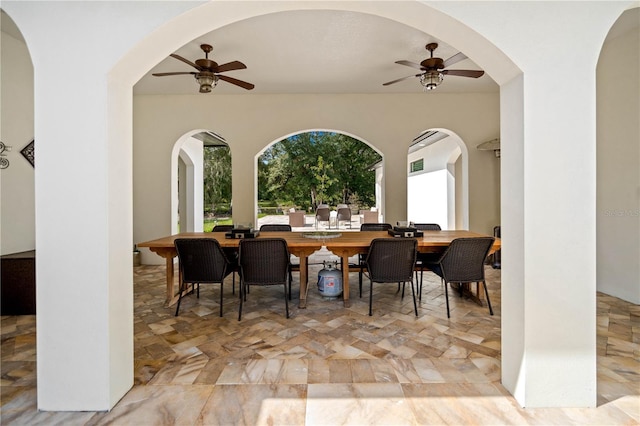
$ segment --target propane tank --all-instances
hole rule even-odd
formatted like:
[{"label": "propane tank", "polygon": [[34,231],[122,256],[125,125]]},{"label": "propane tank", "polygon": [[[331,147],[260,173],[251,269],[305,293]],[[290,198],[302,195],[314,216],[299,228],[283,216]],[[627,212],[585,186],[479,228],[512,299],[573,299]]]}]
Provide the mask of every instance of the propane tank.
[{"label": "propane tank", "polygon": [[333,261],[323,261],[323,269],[320,270],[318,274],[318,290],[323,296],[332,297],[340,296],[343,290],[342,285],[342,272],[337,267],[337,262]]}]

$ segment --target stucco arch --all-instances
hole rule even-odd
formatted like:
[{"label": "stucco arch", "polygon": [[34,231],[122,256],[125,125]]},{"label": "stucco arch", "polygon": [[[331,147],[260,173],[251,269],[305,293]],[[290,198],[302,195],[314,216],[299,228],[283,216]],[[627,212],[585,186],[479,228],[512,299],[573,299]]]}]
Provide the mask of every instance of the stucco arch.
[{"label": "stucco arch", "polygon": [[[455,177],[456,181],[459,181],[460,194],[456,194],[456,199],[461,202],[460,209],[460,221],[463,229],[469,229],[469,154],[467,146],[460,135],[451,129],[434,127],[424,130],[421,134],[431,131],[437,131],[446,134],[449,139],[453,141],[460,151],[461,164],[460,171],[460,175]],[[447,163],[455,162],[455,158],[448,158]],[[434,144],[438,144],[441,140],[434,142]],[[450,225],[447,229],[453,229]],[[458,156],[452,153],[451,156]]]},{"label": "stucco arch", "polygon": [[[310,128],[306,129],[293,131],[273,140],[267,144],[255,155],[253,163],[255,165],[262,154],[273,145],[293,136],[305,133],[314,132],[324,132],[341,134],[357,140],[366,145],[378,153],[382,158],[382,182],[376,181],[376,196],[380,195],[380,199],[377,204],[382,215],[384,214],[384,155],[382,151],[364,138],[353,133],[346,131],[329,128]],[[257,191],[258,187],[258,172],[257,167],[254,167],[254,199],[257,201],[254,209],[255,213],[253,223],[257,223],[257,203],[258,195]]]}]

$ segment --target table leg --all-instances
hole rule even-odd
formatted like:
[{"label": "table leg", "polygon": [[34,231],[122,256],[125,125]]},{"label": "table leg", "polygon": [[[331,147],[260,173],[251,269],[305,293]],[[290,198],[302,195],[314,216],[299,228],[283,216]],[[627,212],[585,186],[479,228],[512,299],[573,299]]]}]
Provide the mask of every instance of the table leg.
[{"label": "table leg", "polygon": [[170,306],[173,298],[174,292],[174,268],[173,257],[167,257],[166,260],[166,305]]},{"label": "table leg", "polygon": [[349,297],[350,299],[349,280],[349,253],[343,253],[341,257],[342,258],[343,272],[343,303],[345,308],[350,308],[350,302]]},{"label": "table leg", "polygon": [[307,276],[308,272],[308,265],[307,267],[308,260],[306,254],[301,254],[303,255],[299,255],[300,263],[300,285],[299,308],[302,309],[306,309],[306,303],[308,288],[308,280]]}]

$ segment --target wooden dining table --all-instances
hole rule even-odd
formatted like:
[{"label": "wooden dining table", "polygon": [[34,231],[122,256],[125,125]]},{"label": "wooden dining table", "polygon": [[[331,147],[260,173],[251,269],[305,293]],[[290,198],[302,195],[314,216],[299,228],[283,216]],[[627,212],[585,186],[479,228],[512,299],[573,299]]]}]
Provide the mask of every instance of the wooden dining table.
[{"label": "wooden dining table", "polygon": [[[300,288],[299,307],[305,309],[308,289],[308,259],[310,255],[324,247],[342,259],[343,271],[343,301],[345,307],[349,307],[349,258],[360,253],[367,253],[372,240],[376,238],[394,238],[385,231],[350,231],[346,232],[271,232],[259,234],[258,238],[282,238],[286,240],[290,253],[300,259]],[[185,232],[149,241],[138,243],[137,247],[144,247],[164,258],[166,263],[166,303],[170,305],[174,304],[178,298],[174,288],[174,259],[177,255],[174,243],[177,238],[215,238],[222,247],[238,247],[240,239],[225,238],[225,232]],[[453,239],[467,237],[480,237],[485,235],[468,231],[458,230],[448,230],[446,231],[424,231],[424,236],[416,238],[418,243],[418,251],[426,253],[436,253],[444,251]],[[500,249],[500,240],[496,239],[490,253]]]}]

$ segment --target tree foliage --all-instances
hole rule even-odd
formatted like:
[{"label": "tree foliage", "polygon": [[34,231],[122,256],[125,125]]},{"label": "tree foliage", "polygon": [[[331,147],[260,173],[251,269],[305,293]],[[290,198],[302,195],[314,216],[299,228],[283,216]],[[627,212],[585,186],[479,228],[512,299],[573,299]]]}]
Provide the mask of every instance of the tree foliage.
[{"label": "tree foliage", "polygon": [[205,211],[210,211],[214,213],[228,209],[231,202],[232,186],[231,163],[231,156],[229,147],[204,148],[204,162],[203,166],[204,188],[204,203]]},{"label": "tree foliage", "polygon": [[381,156],[364,143],[345,135],[326,132],[309,132],[292,136],[273,145],[260,157],[258,164],[258,196],[261,201],[273,201],[290,202],[306,208],[315,206],[320,203],[336,204],[341,203],[357,203],[367,206],[375,205],[375,173],[370,167],[381,160]]}]

